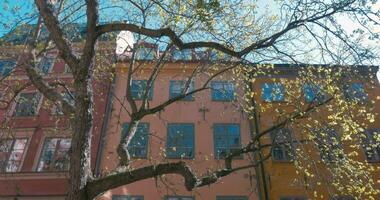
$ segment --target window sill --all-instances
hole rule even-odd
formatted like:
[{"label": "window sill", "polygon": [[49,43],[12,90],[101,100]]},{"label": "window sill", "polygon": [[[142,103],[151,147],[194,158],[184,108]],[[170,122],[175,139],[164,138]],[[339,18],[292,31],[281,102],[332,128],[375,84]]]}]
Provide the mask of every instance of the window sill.
[{"label": "window sill", "polygon": [[26,119],[37,118],[38,116],[39,115],[34,115],[32,116],[11,116],[15,119]]},{"label": "window sill", "polygon": [[193,157],[182,157],[184,158],[178,157],[166,157],[166,159],[170,159],[175,160],[173,159],[178,160],[195,160],[195,158]]},{"label": "window sill", "polygon": [[12,172],[0,173],[0,180],[3,179],[42,179],[61,178],[68,178],[68,171],[51,171],[49,172]]},{"label": "window sill", "polygon": [[[235,157],[231,160],[244,160],[244,156],[236,156],[238,157]],[[222,161],[226,159],[224,156],[224,158],[220,158],[214,157],[215,160]]]}]

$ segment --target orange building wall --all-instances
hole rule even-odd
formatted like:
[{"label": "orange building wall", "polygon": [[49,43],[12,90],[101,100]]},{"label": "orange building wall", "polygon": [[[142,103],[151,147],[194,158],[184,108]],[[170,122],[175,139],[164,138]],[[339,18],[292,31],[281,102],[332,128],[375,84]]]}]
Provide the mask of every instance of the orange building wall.
[{"label": "orange building wall", "polygon": [[[323,182],[321,186],[317,186],[317,181],[314,179],[308,179],[310,185],[305,187],[304,180],[304,175],[296,175],[296,169],[293,162],[276,161],[269,159],[264,163],[265,169],[265,178],[270,200],[280,200],[281,197],[306,197],[309,199],[314,199],[314,190],[311,188],[316,187],[318,194],[318,199],[330,199],[332,194],[334,193],[334,189]],[[282,79],[290,80],[295,78],[294,74],[289,76],[289,75],[277,75],[274,79],[266,77],[258,77],[254,83],[253,86],[255,93],[255,99],[259,107],[268,104],[273,104],[273,108],[260,113],[260,127],[261,131],[269,128],[274,125],[276,116],[274,110],[274,109],[279,108],[292,109],[284,107],[284,103],[272,102],[271,103],[263,102],[261,96],[261,84],[265,83],[278,82]],[[376,113],[375,122],[370,124],[369,128],[380,128],[380,101],[375,98],[380,95],[380,87],[379,82],[375,80],[376,83],[375,88],[365,88],[365,89],[370,101],[375,99],[375,108],[373,112]],[[378,170],[373,176],[376,183],[375,187],[380,189],[380,171]],[[272,142],[269,134],[268,134],[261,139],[262,144],[267,144]],[[366,160],[363,148],[359,149],[359,160]],[[313,152],[312,158],[316,160],[320,159],[318,152]],[[297,129],[291,131],[299,139],[306,139],[304,138],[299,138],[299,133]],[[380,162],[373,162],[369,164],[380,168]],[[322,113],[316,113],[316,114],[323,119],[327,116]],[[323,167],[321,164],[316,167],[321,170],[323,176]],[[344,146],[346,154],[348,149],[348,143]],[[346,184],[352,184],[347,180]],[[376,199],[380,199],[379,195]],[[301,87],[299,86],[293,85],[296,87]],[[269,151],[263,151],[267,153]]]}]

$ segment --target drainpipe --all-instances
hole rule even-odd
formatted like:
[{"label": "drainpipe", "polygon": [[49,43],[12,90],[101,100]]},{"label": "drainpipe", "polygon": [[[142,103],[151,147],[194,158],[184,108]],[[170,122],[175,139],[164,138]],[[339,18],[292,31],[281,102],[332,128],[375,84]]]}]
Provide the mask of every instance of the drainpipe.
[{"label": "drainpipe", "polygon": [[[259,190],[258,189],[259,195],[259,199],[262,200],[269,200],[269,196],[268,191],[265,174],[265,167],[263,162],[258,165],[260,166],[255,167],[256,177]],[[259,134],[260,128],[260,122],[257,109],[257,105],[255,100],[253,96],[250,100],[250,102],[253,107],[253,122],[252,120],[248,120],[249,124],[249,127],[252,139],[254,138],[256,134]],[[259,152],[253,152],[253,157],[257,160],[262,160],[262,159],[261,149]],[[248,81],[246,84],[248,84],[251,92],[252,90],[253,92],[253,84]],[[260,141],[259,139],[257,143],[259,147],[260,145]],[[252,78],[250,75],[250,79]]]},{"label": "drainpipe", "polygon": [[97,175],[99,175],[100,171],[100,164],[102,159],[103,149],[106,137],[107,129],[108,129],[108,125],[111,115],[113,94],[115,86],[116,78],[113,78],[112,82],[109,86],[108,89],[107,102],[105,110],[104,122],[103,122],[101,130],[101,134],[99,140],[97,155],[96,157],[95,170],[94,174]]}]

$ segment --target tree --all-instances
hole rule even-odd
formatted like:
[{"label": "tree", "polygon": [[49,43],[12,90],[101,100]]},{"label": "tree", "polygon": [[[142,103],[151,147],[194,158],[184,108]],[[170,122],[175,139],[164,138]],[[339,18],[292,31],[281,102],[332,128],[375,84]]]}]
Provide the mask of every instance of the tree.
[{"label": "tree", "polygon": [[[145,117],[157,112],[188,95],[204,90],[208,88],[208,81],[200,88],[189,91],[190,81],[202,71],[210,74],[210,80],[219,75],[229,71],[243,69],[252,64],[278,60],[298,63],[314,61],[337,64],[357,64],[370,63],[375,57],[372,51],[357,41],[366,33],[372,39],[377,39],[377,34],[369,28],[369,32],[363,32],[370,24],[379,24],[379,13],[371,8],[376,1],[300,1],[275,1],[270,9],[264,10],[258,1],[221,1],[215,0],[205,1],[201,0],[193,1],[179,0],[161,1],[157,0],[147,1],[136,1],[132,0],[108,3],[95,0],[77,1],[56,1],[34,0],[35,14],[25,15],[23,22],[30,20],[36,24],[27,35],[24,63],[19,64],[26,73],[31,84],[35,87],[50,101],[62,105],[63,112],[71,119],[72,139],[69,176],[71,182],[67,199],[92,199],[103,192],[121,185],[165,174],[178,174],[184,177],[187,190],[213,183],[239,169],[257,166],[267,158],[259,159],[250,166],[232,168],[232,158],[241,154],[258,151],[262,148],[256,144],[256,140],[226,157],[226,167],[199,179],[184,162],[164,163],[131,170],[127,169],[130,159],[127,147],[134,135],[140,120]],[[96,77],[94,73],[96,54],[96,44],[100,38],[122,30],[133,32],[137,37],[137,41],[144,40],[156,43],[168,50],[175,47],[181,50],[192,49],[207,49],[218,52],[219,56],[228,55],[233,64],[223,65],[219,63],[210,68],[196,68],[188,79],[182,94],[154,107],[147,103],[148,92],[164,65],[165,52],[161,55],[151,72],[141,105],[137,105],[131,97],[130,85],[127,94],[131,119],[127,135],[119,145],[120,167],[113,175],[97,178],[93,177],[90,165],[90,156],[91,130],[93,119],[93,100],[92,82]],[[75,93],[75,103],[73,106],[59,94],[53,84],[45,82],[41,75],[34,67],[38,57],[50,48],[56,48],[60,55],[74,75],[73,89]],[[347,16],[361,25],[350,35],[341,26],[338,19],[343,16]],[[86,22],[85,35],[81,38],[77,34],[70,35],[66,33],[78,33],[69,25],[74,22]],[[128,73],[130,83],[135,69],[139,66],[135,60],[135,49],[134,49]],[[305,114],[297,112],[275,126],[271,130]],[[82,39],[79,56],[74,53],[73,42],[78,38]],[[115,9],[122,11],[122,16],[107,16]],[[251,74],[259,73],[259,69],[253,67],[248,70]],[[307,109],[312,111],[323,104],[316,104]],[[266,134],[269,130],[255,133],[259,136]],[[47,35],[41,35],[46,27]],[[309,57],[319,55],[314,60]]]}]

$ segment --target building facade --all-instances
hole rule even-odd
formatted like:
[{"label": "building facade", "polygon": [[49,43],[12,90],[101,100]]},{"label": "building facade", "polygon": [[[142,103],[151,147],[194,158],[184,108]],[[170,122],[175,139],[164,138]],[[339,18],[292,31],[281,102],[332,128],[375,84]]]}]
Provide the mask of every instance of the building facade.
[{"label": "building facade", "polygon": [[[195,76],[189,84],[189,91],[199,88],[206,84],[208,88],[173,103],[161,110],[142,119],[128,148],[132,158],[131,169],[163,162],[186,161],[199,176],[224,168],[224,158],[230,152],[248,144],[256,133],[268,129],[278,122],[278,109],[290,110],[285,87],[282,80],[292,80],[297,78],[299,69],[286,65],[274,65],[279,72],[258,76],[250,83],[254,91],[252,97],[256,110],[256,117],[248,114],[243,105],[248,102],[244,95],[246,84],[229,72],[217,76],[209,81],[213,71],[234,64],[222,62],[216,65],[210,63],[216,59],[210,52],[180,51],[172,49],[147,96],[150,108],[159,105],[181,94],[190,76]],[[68,183],[67,172],[69,165],[70,134],[67,120],[62,114],[58,107],[42,97],[35,88],[27,86],[8,107],[0,110],[3,131],[0,145],[0,199],[64,199]],[[185,190],[183,178],[175,175],[168,175],[148,179],[110,190],[96,199],[129,200],[157,199],[176,200],[260,200],[349,199],[349,196],[340,196],[326,184],[319,184],[298,171],[287,146],[288,142],[275,143],[275,139],[268,134],[259,141],[264,145],[272,143],[276,146],[269,152],[273,155],[259,167],[237,171],[214,184],[189,191]],[[141,105],[147,82],[156,66],[157,55],[161,55],[155,45],[140,45],[136,53],[136,61],[132,80],[128,83],[128,75],[131,65],[129,59],[119,58],[115,66],[115,75],[112,87],[101,79],[94,79],[95,106],[91,164],[96,175],[104,176],[116,169],[119,163],[117,147],[130,122],[130,105],[126,97],[127,86],[130,85],[131,94],[137,105]],[[364,132],[369,136],[360,146],[358,159],[366,162],[370,166],[379,167],[380,152],[377,140],[380,128],[379,107],[378,95],[380,91],[379,83],[370,87],[362,81],[354,81],[347,90],[347,98],[362,98],[366,101],[374,101],[372,113],[376,116]],[[2,100],[7,100],[16,86],[27,82],[27,78],[18,65],[22,56],[16,58],[11,55],[19,54],[21,50],[14,47],[2,47],[2,55],[0,61],[0,71],[3,77],[8,76],[1,88]],[[57,52],[51,50],[42,58],[37,66],[48,82],[59,80],[70,86],[72,76],[62,60],[57,57]],[[314,90],[294,81],[295,87],[301,90],[301,95],[298,101],[309,103],[315,100]],[[254,155],[246,154],[233,160],[234,167],[252,164]],[[289,127],[277,130],[285,142],[289,135],[300,136],[300,129]],[[313,160],[333,159],[334,155],[323,155],[315,151],[312,156]],[[379,187],[380,174],[374,173],[375,187]],[[369,71],[363,70],[363,74],[370,74],[378,69],[371,66]],[[298,137],[297,141],[306,145],[307,139]],[[69,100],[71,94],[62,90],[63,96]],[[326,113],[322,112],[315,115],[324,118]],[[319,162],[316,167],[321,170],[324,164]],[[316,198],[313,191],[319,191]],[[349,145],[340,145],[349,149]],[[344,184],[353,184],[349,180]],[[263,150],[264,155],[269,150]],[[339,130],[334,134],[339,135]]]},{"label": "building facade", "polygon": [[[341,149],[347,155],[355,151],[354,159],[365,164],[358,164],[354,168],[366,167],[375,169],[371,175],[374,182],[375,189],[380,190],[379,156],[380,150],[379,140],[380,128],[380,104],[379,100],[380,88],[379,82],[376,78],[377,66],[361,66],[345,84],[342,100],[349,102],[359,102],[354,104],[346,110],[351,111],[352,119],[365,128],[348,139],[343,139],[345,129],[342,124],[330,125],[328,117],[345,110],[332,101],[339,101],[334,99],[329,102],[331,110],[322,106],[320,110],[311,114],[308,119],[300,119],[291,125],[286,125],[279,128],[262,137],[260,141],[262,145],[269,144],[274,145],[271,151],[272,157],[263,163],[258,180],[261,186],[260,191],[267,199],[280,200],[295,200],[318,199],[341,200],[353,200],[352,196],[339,193],[333,184],[335,176],[330,171],[326,170],[326,166],[345,162],[336,161],[342,158],[334,150]],[[327,94],[323,94],[322,85],[328,82],[328,75],[321,77],[315,85],[321,84],[319,89],[300,81],[299,73],[300,69],[306,71],[310,68],[316,78],[318,73],[316,69],[321,66],[300,66],[296,67],[289,65],[273,65],[277,72],[274,76],[257,76],[252,86],[255,93],[254,98],[256,104],[257,118],[252,120],[253,127],[261,132],[281,122],[282,119],[278,109],[285,113],[299,108],[306,110],[308,106],[314,105],[329,98]],[[303,125],[310,124],[314,120],[327,124],[325,128],[312,130],[316,132],[315,139],[308,138],[303,128],[296,123]],[[341,186],[355,185],[359,180],[344,178],[340,181]],[[292,153],[298,148],[308,152],[305,158],[294,158],[298,153]],[[369,111],[371,118],[366,118],[358,114],[364,106]],[[312,167],[301,170],[295,166],[301,162],[306,163]],[[286,90],[296,90],[297,92],[289,94]],[[266,149],[261,152],[266,155],[270,150]],[[367,137],[356,138],[354,137],[362,134]],[[367,195],[361,199],[370,199]],[[353,145],[352,142],[357,142],[357,146]],[[351,173],[358,173],[353,169]],[[380,199],[378,194],[375,199]],[[325,135],[320,133],[332,133]],[[337,82],[337,87],[341,87]]]},{"label": "building facade", "polygon": [[[58,105],[48,101],[37,89],[31,86],[21,66],[23,62],[23,46],[1,46],[0,68],[2,80],[1,85],[1,110],[0,118],[1,122],[0,157],[0,199],[65,199],[68,184],[69,152],[71,141],[71,134],[68,119],[63,114]],[[62,59],[60,59],[56,50],[46,52],[36,65],[37,69],[43,76],[44,80],[50,83],[55,82],[66,85],[69,90],[58,89],[69,102],[75,104],[72,95],[76,95],[69,89],[73,81],[72,75]],[[92,142],[92,154],[91,163],[94,169],[99,145],[99,141],[107,99],[108,85],[94,81],[94,89],[95,93],[94,100],[94,122]]]},{"label": "building facade", "polygon": [[[141,120],[136,133],[129,146],[129,151],[132,157],[131,168],[162,162],[173,162],[182,160],[191,166],[198,176],[224,167],[224,158],[228,152],[241,147],[249,142],[251,137],[247,117],[236,100],[236,95],[240,89],[235,86],[232,76],[224,74],[213,79],[209,84],[210,88],[186,97],[169,105],[161,111],[145,117]],[[257,187],[253,169],[247,169],[235,173],[224,178],[220,182],[199,188],[195,188],[192,192],[186,190],[182,177],[174,175],[168,175],[144,180],[108,191],[100,199],[110,199],[117,200],[132,199],[137,200],[150,199],[185,200],[201,199],[232,200],[240,200],[257,199]],[[126,131],[131,119],[128,113],[130,106],[126,98],[126,94],[128,82],[128,72],[130,64],[128,59],[117,63],[111,112],[106,135],[105,136],[100,168],[102,174],[109,174],[119,165],[117,147],[122,136]],[[186,83],[194,70],[201,65],[209,66],[209,63],[195,58],[195,52],[190,51],[178,52],[170,51],[172,57],[167,60],[158,75],[148,95],[149,107],[154,107],[181,94]],[[153,56],[147,56],[148,59],[135,64],[139,68],[134,72],[131,84],[131,94],[137,105],[140,106],[147,82],[155,66]],[[204,73],[194,75],[189,87],[189,91],[202,87],[210,76]],[[244,155],[234,160],[232,165],[237,166],[251,164],[250,155]]]}]

